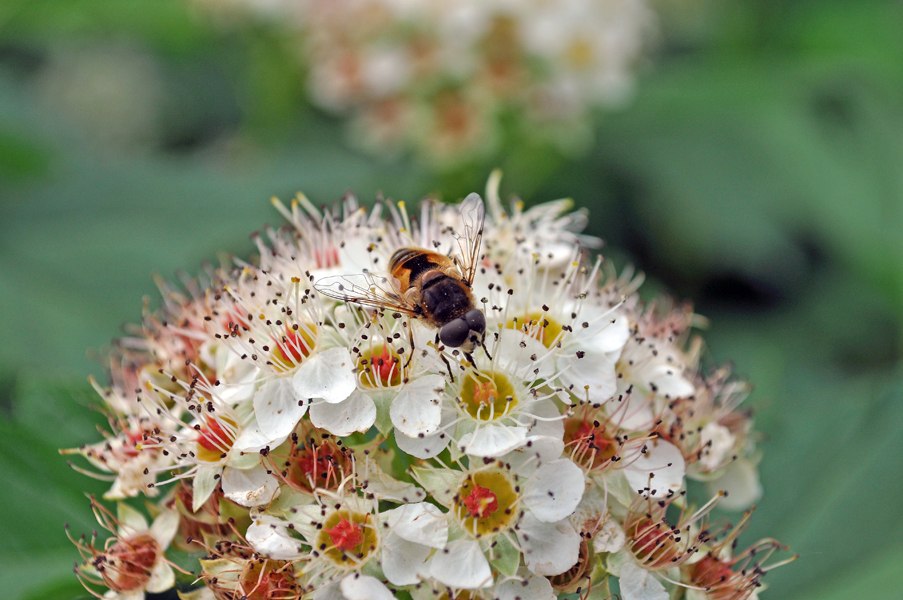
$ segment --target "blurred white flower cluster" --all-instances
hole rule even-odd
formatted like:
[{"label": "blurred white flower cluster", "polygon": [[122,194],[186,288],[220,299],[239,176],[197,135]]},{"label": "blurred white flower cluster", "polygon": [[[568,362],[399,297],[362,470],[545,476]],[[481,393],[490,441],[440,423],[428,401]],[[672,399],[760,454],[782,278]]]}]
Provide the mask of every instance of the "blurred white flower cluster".
[{"label": "blurred white flower cluster", "polygon": [[[735,541],[749,514],[734,527],[710,524],[712,507],[746,508],[759,494],[751,418],[740,406],[747,389],[724,368],[702,374],[692,310],[661,300],[647,304],[638,297],[639,277],[615,274],[585,251],[595,240],[580,233],[587,216],[562,200],[526,208],[518,201],[503,208],[494,173],[484,202],[473,193],[462,208],[428,200],[410,214],[405,204],[384,202],[367,211],[349,197],[335,210],[318,209],[302,195],[288,206],[275,202],[288,224],[258,236],[259,261],[212,269],[203,280],[163,289],[163,303],[112,353],[110,387],[98,387],[111,425],[105,440],[66,452],[82,454],[93,468],[80,468],[112,483],[105,499],[120,502],[116,516],[94,499],[93,507],[110,539],[74,539],[85,561],[75,570],[87,587],[106,598],[137,598],[175,586],[173,553],[196,561],[179,584],[181,598],[359,600],[389,598],[555,599],[560,597],[611,598],[615,577],[623,600],[664,600],[681,588],[691,600],[754,598],[766,571],[788,560],[774,555],[784,547],[770,539],[739,549]],[[465,287],[485,319],[485,335],[455,348],[443,343],[428,315],[380,304],[375,288],[380,280],[394,287],[378,291],[389,299],[405,296],[404,279],[419,293],[441,278]],[[419,278],[414,270],[431,251],[448,257],[450,268]],[[414,248],[405,269],[390,272],[391,257],[402,247]],[[688,479],[707,482],[712,491],[696,499],[686,496]],[[347,303],[326,292],[328,281],[349,281]],[[367,276],[375,287],[353,299],[353,280]],[[154,525],[125,502],[143,496]]]},{"label": "blurred white flower cluster", "polygon": [[352,141],[381,153],[409,150],[440,163],[454,163],[490,151],[513,130],[519,139],[539,139],[565,148],[583,145],[592,137],[591,111],[623,103],[630,95],[635,72],[656,30],[656,18],[647,0],[461,0],[447,3],[428,0],[195,0],[218,16],[252,14],[292,30],[290,37],[306,71],[308,91],[313,101],[324,109],[350,117]]}]

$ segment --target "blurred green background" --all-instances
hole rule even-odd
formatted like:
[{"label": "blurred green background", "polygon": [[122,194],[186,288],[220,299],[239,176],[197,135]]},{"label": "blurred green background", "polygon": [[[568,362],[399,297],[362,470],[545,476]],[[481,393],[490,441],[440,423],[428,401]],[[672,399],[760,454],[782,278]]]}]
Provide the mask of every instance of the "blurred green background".
[{"label": "blurred green background", "polygon": [[768,576],[768,597],[820,600],[899,598],[903,543],[903,111],[903,3],[887,1],[669,2],[662,7],[662,41],[651,64],[641,74],[634,103],[599,122],[596,147],[584,158],[570,159],[527,145],[487,161],[436,174],[413,161],[386,162],[369,158],[347,144],[341,124],[306,105],[297,68],[279,34],[254,25],[217,29],[179,0],[5,0],[0,6],[0,480],[0,586],[6,598],[43,599],[85,597],[69,569],[77,555],[63,535],[64,521],[79,533],[94,528],[84,493],[101,489],[67,468],[55,449],[96,439],[86,374],[104,374],[99,356],[124,323],[140,319],[143,296],[154,297],[153,276],[194,272],[222,251],[249,253],[248,230],[280,220],[266,200],[303,190],[316,202],[331,202],[350,189],[367,201],[378,192],[408,200],[440,189],[448,199],[482,188],[491,166],[504,167],[503,190],[536,202],[568,195],[592,210],[592,232],[608,240],[606,252],[619,265],[634,263],[650,276],[650,287],[695,300],[698,311],[712,319],[706,335],[712,362],[730,361],[757,386],[752,398],[765,455],[760,469],[766,492],[746,537],[776,536],[802,555],[797,562]]}]

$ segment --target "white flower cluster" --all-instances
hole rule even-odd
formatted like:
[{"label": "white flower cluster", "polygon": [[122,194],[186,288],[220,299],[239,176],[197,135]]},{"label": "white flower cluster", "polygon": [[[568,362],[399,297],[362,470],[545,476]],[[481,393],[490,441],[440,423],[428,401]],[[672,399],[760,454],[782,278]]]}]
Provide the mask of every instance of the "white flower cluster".
[{"label": "white flower cluster", "polygon": [[194,0],[217,14],[245,10],[288,28],[306,73],[309,95],[315,103],[329,111],[351,117],[351,140],[380,152],[411,149],[438,162],[457,162],[491,150],[511,125],[522,136],[538,138],[564,146],[590,141],[592,110],[622,104],[630,95],[636,69],[655,32],[656,18],[647,0],[458,0],[451,2],[420,0]]},{"label": "white flower cluster", "polygon": [[[87,587],[107,589],[105,598],[135,598],[175,586],[168,546],[203,556],[180,590],[182,598],[356,600],[390,598],[551,599],[576,594],[583,598],[610,598],[615,577],[623,600],[666,600],[674,588],[684,588],[688,598],[743,599],[754,596],[780,545],[768,539],[740,552],[733,545],[744,522],[715,534],[707,523],[713,505],[749,504],[758,493],[750,419],[738,407],[746,389],[723,369],[704,377],[698,368],[699,343],[689,336],[694,316],[688,307],[644,303],[637,297],[638,278],[614,275],[585,254],[584,212],[569,212],[567,201],[503,209],[494,174],[488,187],[482,242],[477,234],[471,282],[466,275],[462,210],[426,200],[414,219],[403,204],[381,203],[368,212],[349,198],[338,211],[321,211],[301,196],[288,207],[276,202],[289,226],[258,237],[259,261],[209,272],[203,283],[187,282],[185,292],[164,286],[164,305],[121,343],[111,362],[112,386],[101,389],[111,427],[106,440],[69,451],[81,454],[112,483],[107,500],[152,497],[153,527],[122,502],[118,519],[94,500],[95,512],[113,536],[105,542],[75,540],[86,561],[76,570]],[[386,298],[400,298],[417,280],[414,263],[433,251],[453,266],[427,278],[466,287],[485,318],[485,335],[474,344],[451,348],[440,342],[434,315],[407,312],[363,298],[339,301],[320,284],[369,273],[395,276]],[[688,478],[712,482],[718,491],[694,506],[685,493]],[[390,273],[391,255],[407,246],[411,260]],[[474,193],[465,202],[482,217],[483,202]]]}]

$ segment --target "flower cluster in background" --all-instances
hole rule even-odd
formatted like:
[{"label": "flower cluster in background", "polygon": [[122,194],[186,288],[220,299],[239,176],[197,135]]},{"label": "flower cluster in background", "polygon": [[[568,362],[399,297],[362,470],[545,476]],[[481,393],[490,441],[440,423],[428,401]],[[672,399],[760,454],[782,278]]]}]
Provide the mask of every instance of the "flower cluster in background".
[{"label": "flower cluster in background", "polygon": [[230,15],[243,19],[249,13],[269,19],[290,30],[289,37],[304,67],[310,98],[325,110],[350,117],[350,139],[380,154],[409,150],[443,164],[454,163],[490,153],[507,136],[548,142],[571,151],[591,141],[593,126],[590,114],[596,109],[618,105],[629,97],[637,67],[655,31],[655,16],[646,0],[469,0],[451,3],[416,0],[196,0],[219,16]]},{"label": "flower cluster in background", "polygon": [[[443,346],[429,321],[373,304],[340,301],[321,284],[368,273],[387,275],[391,254],[400,247],[426,248],[450,256],[460,270],[468,258],[461,242],[483,216],[483,201],[473,193],[462,208],[429,200],[410,213],[404,203],[383,202],[368,211],[349,198],[336,210],[319,209],[302,195],[288,206],[275,202],[289,224],[257,236],[259,260],[221,267],[179,287],[163,286],[163,306],[120,342],[110,361],[111,384],[99,389],[110,428],[101,442],[66,451],[83,455],[92,467],[81,469],[112,482],[105,500],[119,503],[115,511],[96,499],[91,504],[109,538],[73,538],[84,560],[75,570],[88,588],[108,598],[137,598],[178,585],[182,598],[261,599],[499,598],[504,599],[611,598],[616,589],[623,600],[665,600],[678,588],[691,600],[754,598],[767,571],[790,559],[773,539],[737,546],[748,512],[732,527],[711,522],[712,508],[745,509],[760,495],[750,414],[741,407],[748,388],[725,368],[702,371],[693,310],[662,299],[646,303],[638,297],[639,276],[616,273],[586,251],[599,241],[580,233],[587,216],[563,200],[526,208],[517,200],[507,210],[499,200],[497,174],[490,179],[472,286],[473,303],[486,317],[486,336],[468,352]],[[709,492],[688,497],[688,480],[704,481]]]}]

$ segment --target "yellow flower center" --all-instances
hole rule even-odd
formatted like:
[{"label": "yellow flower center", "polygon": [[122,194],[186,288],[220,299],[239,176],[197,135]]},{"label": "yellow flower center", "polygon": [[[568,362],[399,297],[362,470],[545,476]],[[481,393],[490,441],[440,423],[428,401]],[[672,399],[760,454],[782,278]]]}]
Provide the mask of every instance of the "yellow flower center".
[{"label": "yellow flower center", "polygon": [[483,421],[491,421],[510,413],[513,408],[517,406],[518,401],[513,384],[505,374],[495,371],[479,373],[470,372],[463,380],[460,396],[465,411],[475,419]]},{"label": "yellow flower center", "polygon": [[376,550],[378,545],[378,536],[370,514],[356,512],[345,509],[340,509],[331,513],[324,522],[316,540],[315,548],[334,563],[343,567],[354,567],[359,565],[369,558]]},{"label": "yellow flower center", "polygon": [[217,419],[210,417],[200,429],[197,441],[197,456],[199,460],[207,462],[218,462],[231,448],[236,436],[237,424],[231,418],[225,417]]},{"label": "yellow flower center", "polygon": [[369,349],[363,352],[358,362],[359,378],[362,385],[367,388],[395,387],[402,383],[404,374],[403,362],[400,356],[384,344],[380,349]]},{"label": "yellow flower center", "polygon": [[274,340],[275,347],[272,352],[272,361],[277,370],[287,371],[292,369],[313,353],[316,346],[317,336],[317,326],[305,324],[286,327],[285,331],[279,338]]},{"label": "yellow flower center", "polygon": [[506,473],[498,469],[489,469],[470,474],[459,488],[454,498],[453,508],[457,517],[461,522],[465,529],[477,537],[488,535],[510,528],[516,518],[516,507],[518,496],[514,486]]},{"label": "yellow flower center", "polygon": [[505,328],[518,330],[535,339],[543,343],[547,348],[551,348],[559,339],[564,329],[562,324],[545,313],[534,311],[525,314],[519,317],[515,317],[507,322]]}]

